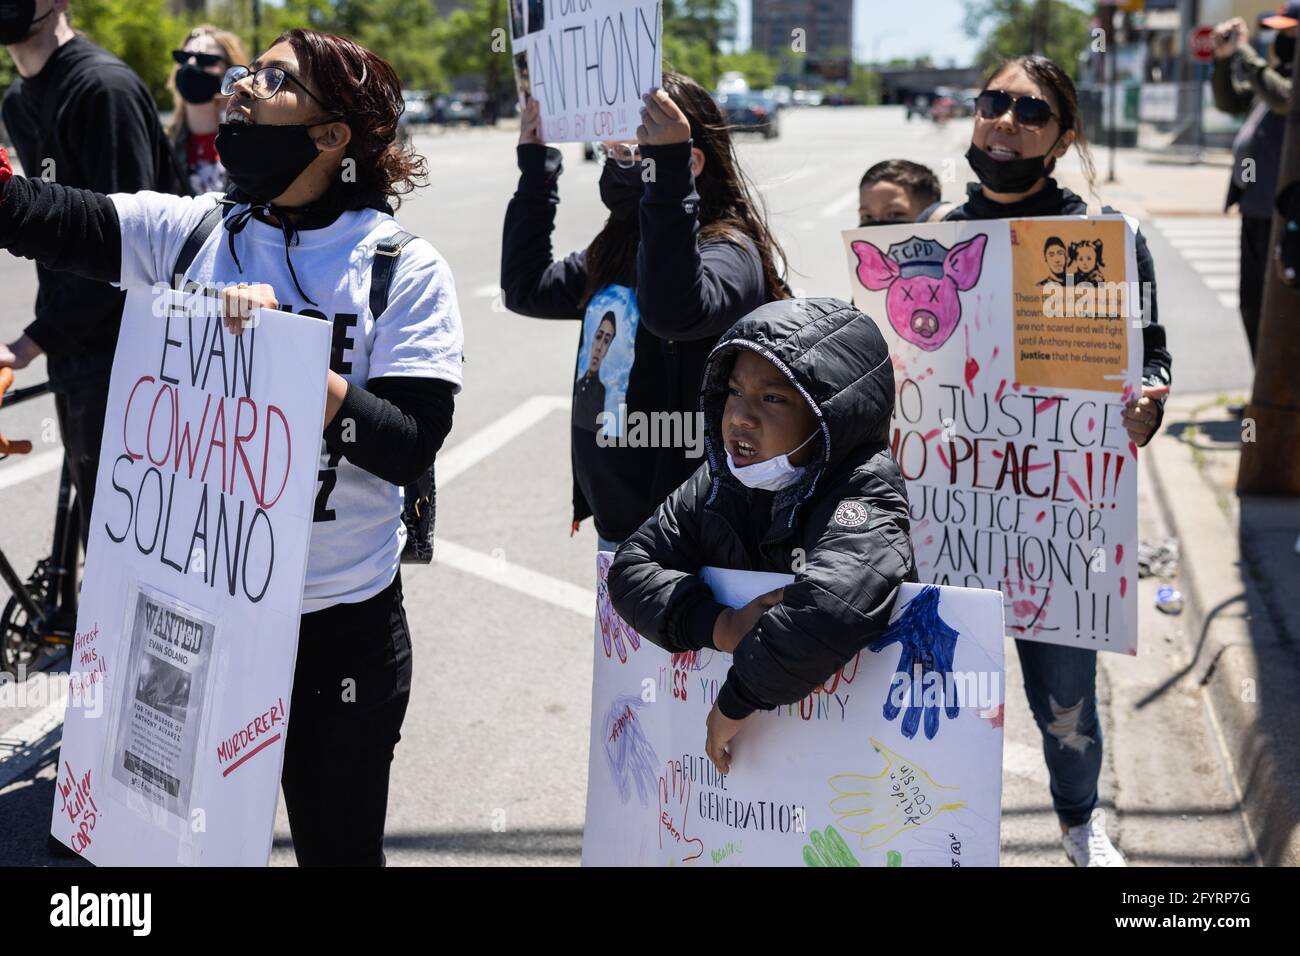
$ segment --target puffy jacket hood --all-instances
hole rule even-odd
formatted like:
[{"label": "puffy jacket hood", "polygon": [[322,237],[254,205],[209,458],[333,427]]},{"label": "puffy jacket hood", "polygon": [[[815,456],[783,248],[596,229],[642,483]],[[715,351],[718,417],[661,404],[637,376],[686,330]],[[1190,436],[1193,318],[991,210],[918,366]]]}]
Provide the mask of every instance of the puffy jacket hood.
[{"label": "puffy jacket hood", "polygon": [[721,425],[729,375],[739,350],[748,347],[765,358],[786,376],[811,407],[818,420],[822,438],[820,453],[794,488],[793,502],[811,496],[821,475],[863,455],[869,448],[872,455],[887,441],[895,394],[894,373],[885,341],[874,321],[846,302],[832,298],[778,300],[759,307],[725,332],[709,355],[704,371],[699,402],[705,425],[705,449],[714,479],[714,495],[720,480],[736,481],[726,467]]}]

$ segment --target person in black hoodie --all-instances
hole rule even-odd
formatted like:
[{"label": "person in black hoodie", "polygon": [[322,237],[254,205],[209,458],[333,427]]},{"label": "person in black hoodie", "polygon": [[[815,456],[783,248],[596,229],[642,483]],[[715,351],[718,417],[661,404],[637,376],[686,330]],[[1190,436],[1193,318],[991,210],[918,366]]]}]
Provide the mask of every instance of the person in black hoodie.
[{"label": "person in black hoodie", "polygon": [[[939,205],[923,213],[920,221],[999,219],[1113,213],[1111,207],[1095,208],[1051,178],[1052,167],[1073,145],[1078,149],[1090,187],[1094,176],[1073,83],[1062,69],[1046,57],[1030,54],[1008,60],[993,71],[977,100],[973,138],[967,157],[980,182],[969,185],[967,201],[958,207]],[[1097,808],[1099,775],[1102,762],[1102,734],[1096,706],[1096,652],[1080,648],[1016,640],[1028,700],[1043,739],[1054,807],[1060,820],[1064,852],[1078,866],[1125,866],[1106,833],[1104,812]],[[1146,445],[1159,427],[1171,379],[1171,359],[1163,326],[1158,324],[1154,264],[1142,231],[1137,231],[1135,246],[1138,278],[1142,285],[1143,367],[1141,396],[1129,402],[1122,418],[1127,432],[1138,446]]]},{"label": "person in black hoodie", "polygon": [[[575,377],[575,410],[571,430],[574,526],[592,514],[603,548],[609,550],[635,530],[654,508],[698,466],[700,447],[630,447],[624,436],[637,417],[673,413],[684,435],[699,435],[694,413],[704,361],[720,334],[755,307],[788,294],[775,261],[784,259],[739,168],[727,128],[711,96],[693,80],[665,70],[662,88],[645,96],[637,143],[602,143],[601,197],[611,215],[589,247],[554,261],[551,245],[562,165],[560,152],[540,140],[539,104],[531,100],[523,112],[517,156],[521,175],[504,222],[501,282],[507,309],[532,317],[582,320]],[[593,350],[612,310],[617,333],[599,367],[605,410],[595,418],[585,414],[594,383],[586,380]]]},{"label": "person in black hoodie", "polygon": [[[5,45],[20,75],[5,94],[0,112],[27,175],[102,193],[143,191],[185,193],[153,100],[143,82],[124,62],[73,31],[68,21],[67,0],[38,0],[33,4],[0,4],[0,42]],[[87,538],[106,407],[107,389],[125,294],[101,282],[73,275],[58,274],[38,263],[35,317],[18,339],[0,346],[0,367],[23,368],[44,352],[59,424],[77,500],[82,544]]]},{"label": "person in black hoodie", "polygon": [[[905,483],[889,448],[888,430],[896,391],[887,345],[875,323],[847,303],[834,299],[796,299],[763,305],[732,327],[709,353],[698,403],[705,422],[706,462],[619,547],[607,576],[614,609],[642,636],[673,653],[709,648],[733,653],[733,663],[708,719],[707,754],[723,773],[730,769],[728,745],[750,713],[802,700],[886,629],[901,583],[916,580]],[[704,566],[795,574],[795,581],[734,611],[717,602],[696,573]]]}]

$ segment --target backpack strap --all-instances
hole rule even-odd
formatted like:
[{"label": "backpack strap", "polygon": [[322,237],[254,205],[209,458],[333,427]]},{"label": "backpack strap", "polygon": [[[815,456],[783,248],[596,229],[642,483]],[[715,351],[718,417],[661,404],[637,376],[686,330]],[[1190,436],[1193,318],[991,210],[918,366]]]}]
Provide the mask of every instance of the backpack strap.
[{"label": "backpack strap", "polygon": [[923,216],[922,222],[936,222],[943,221],[947,215],[957,208],[957,204],[953,202],[939,202],[929,209],[927,214]]},{"label": "backpack strap", "polygon": [[230,208],[219,203],[208,211],[187,237],[177,256],[173,267],[171,281],[179,287],[179,278],[183,277],[207,239]]},{"label": "backpack strap", "polygon": [[371,270],[371,282],[369,304],[372,318],[377,321],[379,317],[387,308],[391,284],[397,262],[403,248],[416,237],[409,232],[400,231],[391,238],[377,243]]}]

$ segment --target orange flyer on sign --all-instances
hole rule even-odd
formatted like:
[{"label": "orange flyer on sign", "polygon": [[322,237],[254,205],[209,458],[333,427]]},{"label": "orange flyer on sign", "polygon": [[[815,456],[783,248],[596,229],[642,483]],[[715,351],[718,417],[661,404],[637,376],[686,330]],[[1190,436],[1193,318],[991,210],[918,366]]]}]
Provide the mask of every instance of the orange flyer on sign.
[{"label": "orange flyer on sign", "polygon": [[1011,225],[1013,313],[1016,379],[1024,385],[1122,392],[1127,361],[1131,290],[1126,273],[1126,224],[1118,220],[1015,220]]}]

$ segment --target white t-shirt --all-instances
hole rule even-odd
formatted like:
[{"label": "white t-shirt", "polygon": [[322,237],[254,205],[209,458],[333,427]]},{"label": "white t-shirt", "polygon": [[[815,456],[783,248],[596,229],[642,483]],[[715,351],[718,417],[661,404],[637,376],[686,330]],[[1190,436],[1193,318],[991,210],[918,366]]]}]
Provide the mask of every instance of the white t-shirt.
[{"label": "white t-shirt", "polygon": [[[288,252],[302,288],[317,304],[303,303],[287,267],[283,231],[253,218],[233,240],[242,272],[230,255],[227,230],[220,223],[207,238],[184,277],[202,284],[241,282],[270,284],[283,310],[326,318],[333,324],[332,368],[352,385],[363,386],[372,378],[395,376],[443,379],[460,391],[463,333],[452,276],[448,265],[428,242],[417,239],[404,246],[392,278],[388,306],[377,323],[369,310],[370,277],[375,245],[401,231],[393,216],[371,209],[345,212],[326,228],[301,231]],[[405,537],[402,489],[328,452],[322,440],[321,464],[304,595],[304,614],[337,604],[362,602],[390,585],[398,568]],[[142,192],[111,195],[121,224],[121,286],[173,285],[172,269],[184,241],[221,196],[214,192],[195,198]]]}]

